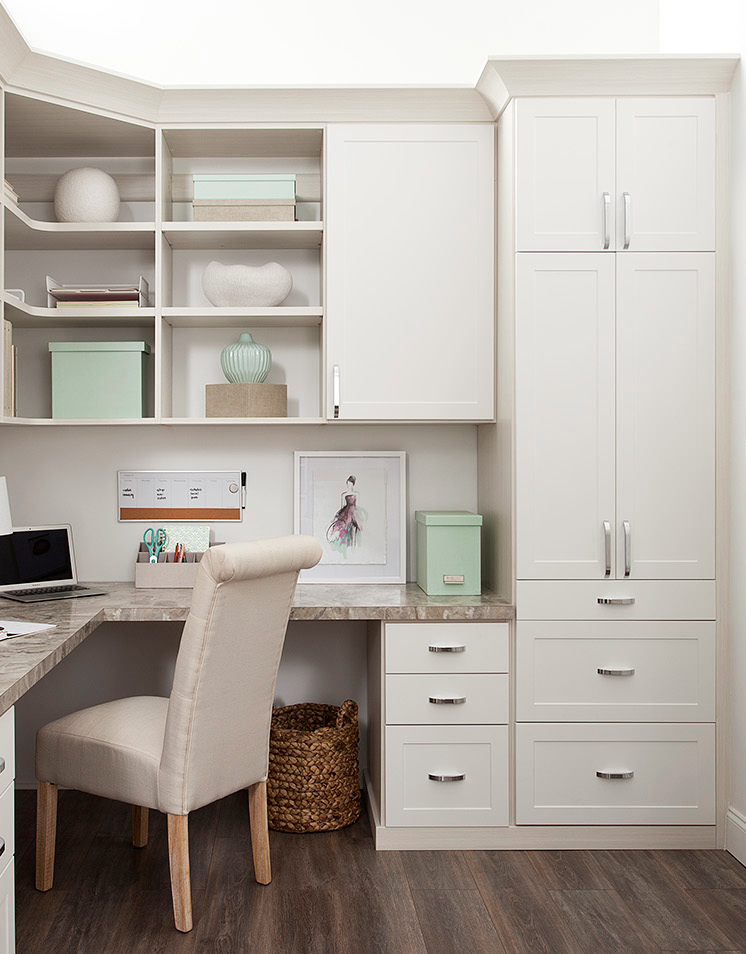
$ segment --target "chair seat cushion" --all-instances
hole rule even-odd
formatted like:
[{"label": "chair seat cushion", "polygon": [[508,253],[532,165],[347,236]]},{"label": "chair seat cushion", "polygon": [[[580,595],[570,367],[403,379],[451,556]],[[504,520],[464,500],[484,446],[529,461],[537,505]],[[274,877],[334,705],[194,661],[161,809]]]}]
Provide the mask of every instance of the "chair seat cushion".
[{"label": "chair seat cushion", "polygon": [[162,753],[168,704],[168,698],[147,696],[120,699],[75,712],[47,724],[38,731],[36,743],[36,775],[39,780],[148,808],[158,809],[158,775]]}]

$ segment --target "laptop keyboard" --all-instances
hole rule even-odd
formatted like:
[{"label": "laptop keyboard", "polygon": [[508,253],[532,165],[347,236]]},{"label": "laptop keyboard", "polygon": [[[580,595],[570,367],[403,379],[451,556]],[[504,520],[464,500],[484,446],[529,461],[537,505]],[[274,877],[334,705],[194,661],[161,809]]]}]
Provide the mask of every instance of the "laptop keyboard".
[{"label": "laptop keyboard", "polygon": [[32,594],[46,594],[70,592],[84,590],[89,588],[76,584],[65,585],[53,587],[44,587],[31,590],[26,589],[22,590],[10,590],[6,592],[10,595],[19,596],[23,596]]}]

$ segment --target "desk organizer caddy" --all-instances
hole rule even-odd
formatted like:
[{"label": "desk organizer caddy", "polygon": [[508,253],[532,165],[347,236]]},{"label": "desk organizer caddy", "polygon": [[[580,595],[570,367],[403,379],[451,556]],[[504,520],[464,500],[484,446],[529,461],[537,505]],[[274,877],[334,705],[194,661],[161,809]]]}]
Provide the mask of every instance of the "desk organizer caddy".
[{"label": "desk organizer caddy", "polygon": [[157,563],[150,563],[150,556],[145,543],[141,541],[135,567],[135,588],[193,588],[196,578],[199,564],[204,552],[196,552],[186,551],[186,562],[174,563],[174,552],[160,552]]}]

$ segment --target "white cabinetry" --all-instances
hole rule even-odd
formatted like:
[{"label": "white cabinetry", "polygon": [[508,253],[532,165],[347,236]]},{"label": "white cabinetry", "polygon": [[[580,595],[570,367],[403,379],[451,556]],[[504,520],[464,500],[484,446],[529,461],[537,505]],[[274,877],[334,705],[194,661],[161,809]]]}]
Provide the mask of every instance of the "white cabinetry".
[{"label": "white cabinetry", "polygon": [[715,262],[712,253],[657,253],[610,256],[599,253],[517,255],[516,399],[517,571],[518,579],[706,579],[714,577],[715,307]]},{"label": "white cabinetry", "polygon": [[15,893],[14,870],[14,833],[15,827],[14,802],[15,748],[14,719],[14,710],[10,708],[0,718],[0,954],[15,954]]},{"label": "white cabinetry", "polygon": [[490,420],[494,415],[494,128],[490,126],[411,125],[341,125],[328,128],[326,150],[327,283],[326,287],[327,417],[349,419],[424,420]]},{"label": "white cabinetry", "polygon": [[[495,622],[384,623],[382,637],[375,638],[381,665],[369,688],[373,739],[371,758],[375,803],[380,806],[385,828],[449,828],[483,826],[508,826],[508,658],[508,624]],[[436,833],[428,847],[445,847]],[[375,770],[376,762],[383,768],[380,774]]]},{"label": "white cabinetry", "polygon": [[517,187],[519,199],[516,218],[516,244],[518,251],[688,251],[706,251],[715,249],[715,103],[712,97],[655,98],[529,99],[517,102]]}]

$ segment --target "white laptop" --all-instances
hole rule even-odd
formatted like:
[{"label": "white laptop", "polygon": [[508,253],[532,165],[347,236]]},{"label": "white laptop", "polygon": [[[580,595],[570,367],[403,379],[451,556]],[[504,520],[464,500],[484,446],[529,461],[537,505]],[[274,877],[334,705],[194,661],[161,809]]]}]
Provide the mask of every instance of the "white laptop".
[{"label": "white laptop", "polygon": [[0,597],[23,602],[33,602],[99,595],[104,595],[104,591],[79,585],[77,579],[71,527],[67,525],[14,528],[12,534],[0,537]]}]

